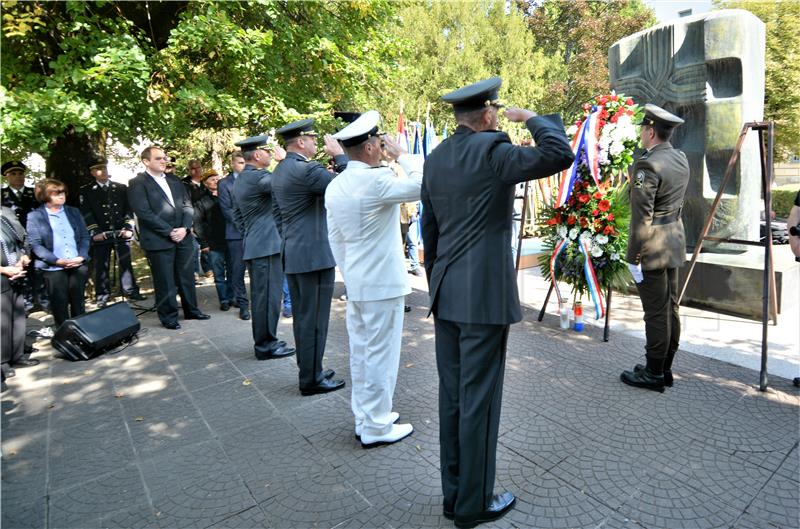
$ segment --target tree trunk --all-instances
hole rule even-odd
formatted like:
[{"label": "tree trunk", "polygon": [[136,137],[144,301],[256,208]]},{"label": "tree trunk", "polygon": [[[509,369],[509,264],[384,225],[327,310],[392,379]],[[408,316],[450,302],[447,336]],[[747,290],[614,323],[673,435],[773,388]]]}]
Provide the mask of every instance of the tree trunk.
[{"label": "tree trunk", "polygon": [[77,133],[71,126],[59,137],[53,140],[50,149],[50,154],[47,158],[45,172],[47,178],[55,178],[65,183],[68,189],[67,204],[77,206],[80,187],[93,180],[88,167],[90,161],[95,154],[103,154],[105,150],[104,137],[103,133],[90,134],[86,133]]}]

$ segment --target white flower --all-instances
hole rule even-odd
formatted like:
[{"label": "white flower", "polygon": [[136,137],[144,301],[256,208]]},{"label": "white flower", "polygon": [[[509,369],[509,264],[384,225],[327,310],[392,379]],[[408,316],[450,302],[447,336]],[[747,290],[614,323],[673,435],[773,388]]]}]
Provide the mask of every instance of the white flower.
[{"label": "white flower", "polygon": [[610,255],[610,259],[613,261],[618,261],[620,260],[620,256],[619,253],[615,252]]},{"label": "white flower", "polygon": [[560,224],[557,228],[557,233],[559,237],[563,239],[567,234],[567,230],[566,226]]},{"label": "white flower", "polygon": [[608,243],[608,238],[606,235],[602,234],[597,234],[599,235],[595,236],[594,241],[595,243],[600,245],[604,245]]},{"label": "white flower", "polygon": [[609,150],[609,155],[615,157],[620,155],[625,149],[625,147],[623,143],[619,141],[615,141],[610,145]]},{"label": "white flower", "polygon": [[592,241],[591,240],[591,233],[588,231],[583,231],[580,235],[579,240],[583,241],[586,240]]},{"label": "white flower", "polygon": [[572,240],[576,239],[580,230],[581,229],[577,227],[573,227],[573,228],[569,230],[569,238]]},{"label": "white flower", "polygon": [[573,125],[568,128],[567,127],[566,133],[569,138],[574,137],[578,130],[578,128],[574,123]]},{"label": "white flower", "polygon": [[617,126],[621,128],[625,128],[633,125],[631,119],[630,115],[625,114],[620,116],[617,121]]},{"label": "white flower", "polygon": [[598,245],[592,245],[591,249],[591,253],[592,257],[600,257],[603,253],[603,249]]}]

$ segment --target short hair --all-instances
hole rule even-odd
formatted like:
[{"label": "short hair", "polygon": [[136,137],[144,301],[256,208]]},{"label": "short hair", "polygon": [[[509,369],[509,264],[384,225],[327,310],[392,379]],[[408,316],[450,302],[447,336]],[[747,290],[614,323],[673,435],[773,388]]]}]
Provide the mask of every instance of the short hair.
[{"label": "short hair", "polygon": [[232,153],[230,156],[231,161],[236,158],[241,158],[245,159],[245,157],[242,151],[239,150]]},{"label": "short hair", "polygon": [[486,107],[467,111],[454,110],[456,121],[460,124],[464,124],[474,129],[480,127],[481,122],[483,115],[490,107]]},{"label": "short hair", "polygon": [[195,165],[200,167],[201,169],[202,167],[202,162],[198,159],[189,159],[187,163],[187,168],[190,168]]},{"label": "short hair", "polygon": [[158,145],[151,145],[144,149],[141,154],[140,157],[141,160],[150,160],[151,158],[151,154],[152,150],[156,149],[161,150],[163,151],[162,147]]},{"label": "short hair", "polygon": [[34,194],[37,201],[41,203],[45,203],[49,202],[52,195],[62,190],[67,194],[68,190],[66,184],[59,180],[51,178],[47,178],[36,183]]},{"label": "short hair", "polygon": [[675,127],[668,127],[658,122],[655,122],[649,125],[654,131],[656,136],[662,141],[669,141],[671,137]]},{"label": "short hair", "polygon": [[248,150],[250,151],[245,151],[241,153],[245,161],[248,162],[253,160],[255,156],[256,150]]}]

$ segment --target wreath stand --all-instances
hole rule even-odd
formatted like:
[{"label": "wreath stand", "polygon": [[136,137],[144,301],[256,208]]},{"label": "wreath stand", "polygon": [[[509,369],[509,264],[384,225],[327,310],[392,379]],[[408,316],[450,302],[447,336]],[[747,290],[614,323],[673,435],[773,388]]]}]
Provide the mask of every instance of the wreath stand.
[{"label": "wreath stand", "polygon": [[[726,242],[744,245],[764,247],[762,323],[762,340],[759,391],[766,391],[768,383],[767,368],[768,346],[768,323],[771,316],[777,326],[777,294],[773,261],[771,221],[771,184],[773,180],[773,156],[774,122],[749,122],[744,124],[731,156],[718,192],[707,216],[703,229],[693,253],[686,276],[678,298],[678,305],[683,298],[704,241]],[[738,160],[748,130],[757,131],[761,158],[761,179],[766,221],[766,236],[764,241],[755,241],[715,237],[708,235],[716,211]]]},{"label": "wreath stand", "polygon": [[[522,241],[524,237],[524,232],[523,225],[527,212],[529,188],[529,182],[525,181],[523,204],[517,244],[516,260],[515,267],[518,275],[520,268],[522,245]],[[606,302],[605,319],[603,335],[603,341],[608,343],[610,330],[610,310],[612,291],[608,286],[606,293]],[[553,284],[551,280],[549,289],[546,296],[542,307],[539,312],[537,320],[541,322],[545,314],[547,305],[554,289]]]}]

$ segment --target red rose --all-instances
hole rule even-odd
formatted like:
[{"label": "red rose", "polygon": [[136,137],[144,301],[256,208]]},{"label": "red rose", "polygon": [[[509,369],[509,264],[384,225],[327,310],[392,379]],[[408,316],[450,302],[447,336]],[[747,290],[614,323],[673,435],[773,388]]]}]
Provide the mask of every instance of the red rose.
[{"label": "red rose", "polygon": [[583,108],[583,110],[589,110],[591,107],[592,106],[588,103],[584,103]]},{"label": "red rose", "polygon": [[587,218],[585,217],[580,217],[580,223],[581,227],[585,228],[589,226],[588,225],[589,223]]},{"label": "red rose", "polygon": [[579,128],[580,128],[580,127],[582,123],[582,121],[580,120],[578,120],[575,122],[575,126]]},{"label": "red rose", "polygon": [[581,204],[586,204],[591,199],[590,195],[586,194],[582,194],[578,196],[578,199]]},{"label": "red rose", "polygon": [[610,222],[614,221],[614,217],[613,213],[609,213],[607,216],[607,220]]},{"label": "red rose", "polygon": [[588,182],[584,181],[583,183],[582,181],[582,186],[584,189],[588,189],[590,185]]},{"label": "red rose", "polygon": [[567,218],[567,224],[570,225],[570,226],[575,224],[576,220],[577,220],[575,216],[571,215],[570,214]]},{"label": "red rose", "polygon": [[631,98],[627,98],[624,105],[631,106],[635,103],[634,102]]},{"label": "red rose", "polygon": [[610,207],[610,202],[607,200],[601,200],[598,204],[598,209],[603,212],[608,211]]},{"label": "red rose", "polygon": [[604,234],[606,235],[610,235],[614,234],[614,228],[611,226],[606,226],[603,231]]},{"label": "red rose", "polygon": [[600,99],[600,104],[603,105],[607,104],[609,100],[608,97],[604,96]]},{"label": "red rose", "polygon": [[619,113],[616,113],[611,117],[610,122],[616,124],[618,121],[619,117]]},{"label": "red rose", "polygon": [[558,224],[558,220],[557,222],[556,218],[551,218],[546,221],[546,223],[547,225],[552,226]]},{"label": "red rose", "polygon": [[619,97],[615,94],[611,96],[611,101],[615,101],[614,102],[618,101]]},{"label": "red rose", "polygon": [[598,191],[593,194],[593,198],[598,200],[602,199],[604,195],[600,192]]},{"label": "red rose", "polygon": [[592,211],[592,215],[596,217],[599,215],[599,211],[598,209],[595,209]]}]

